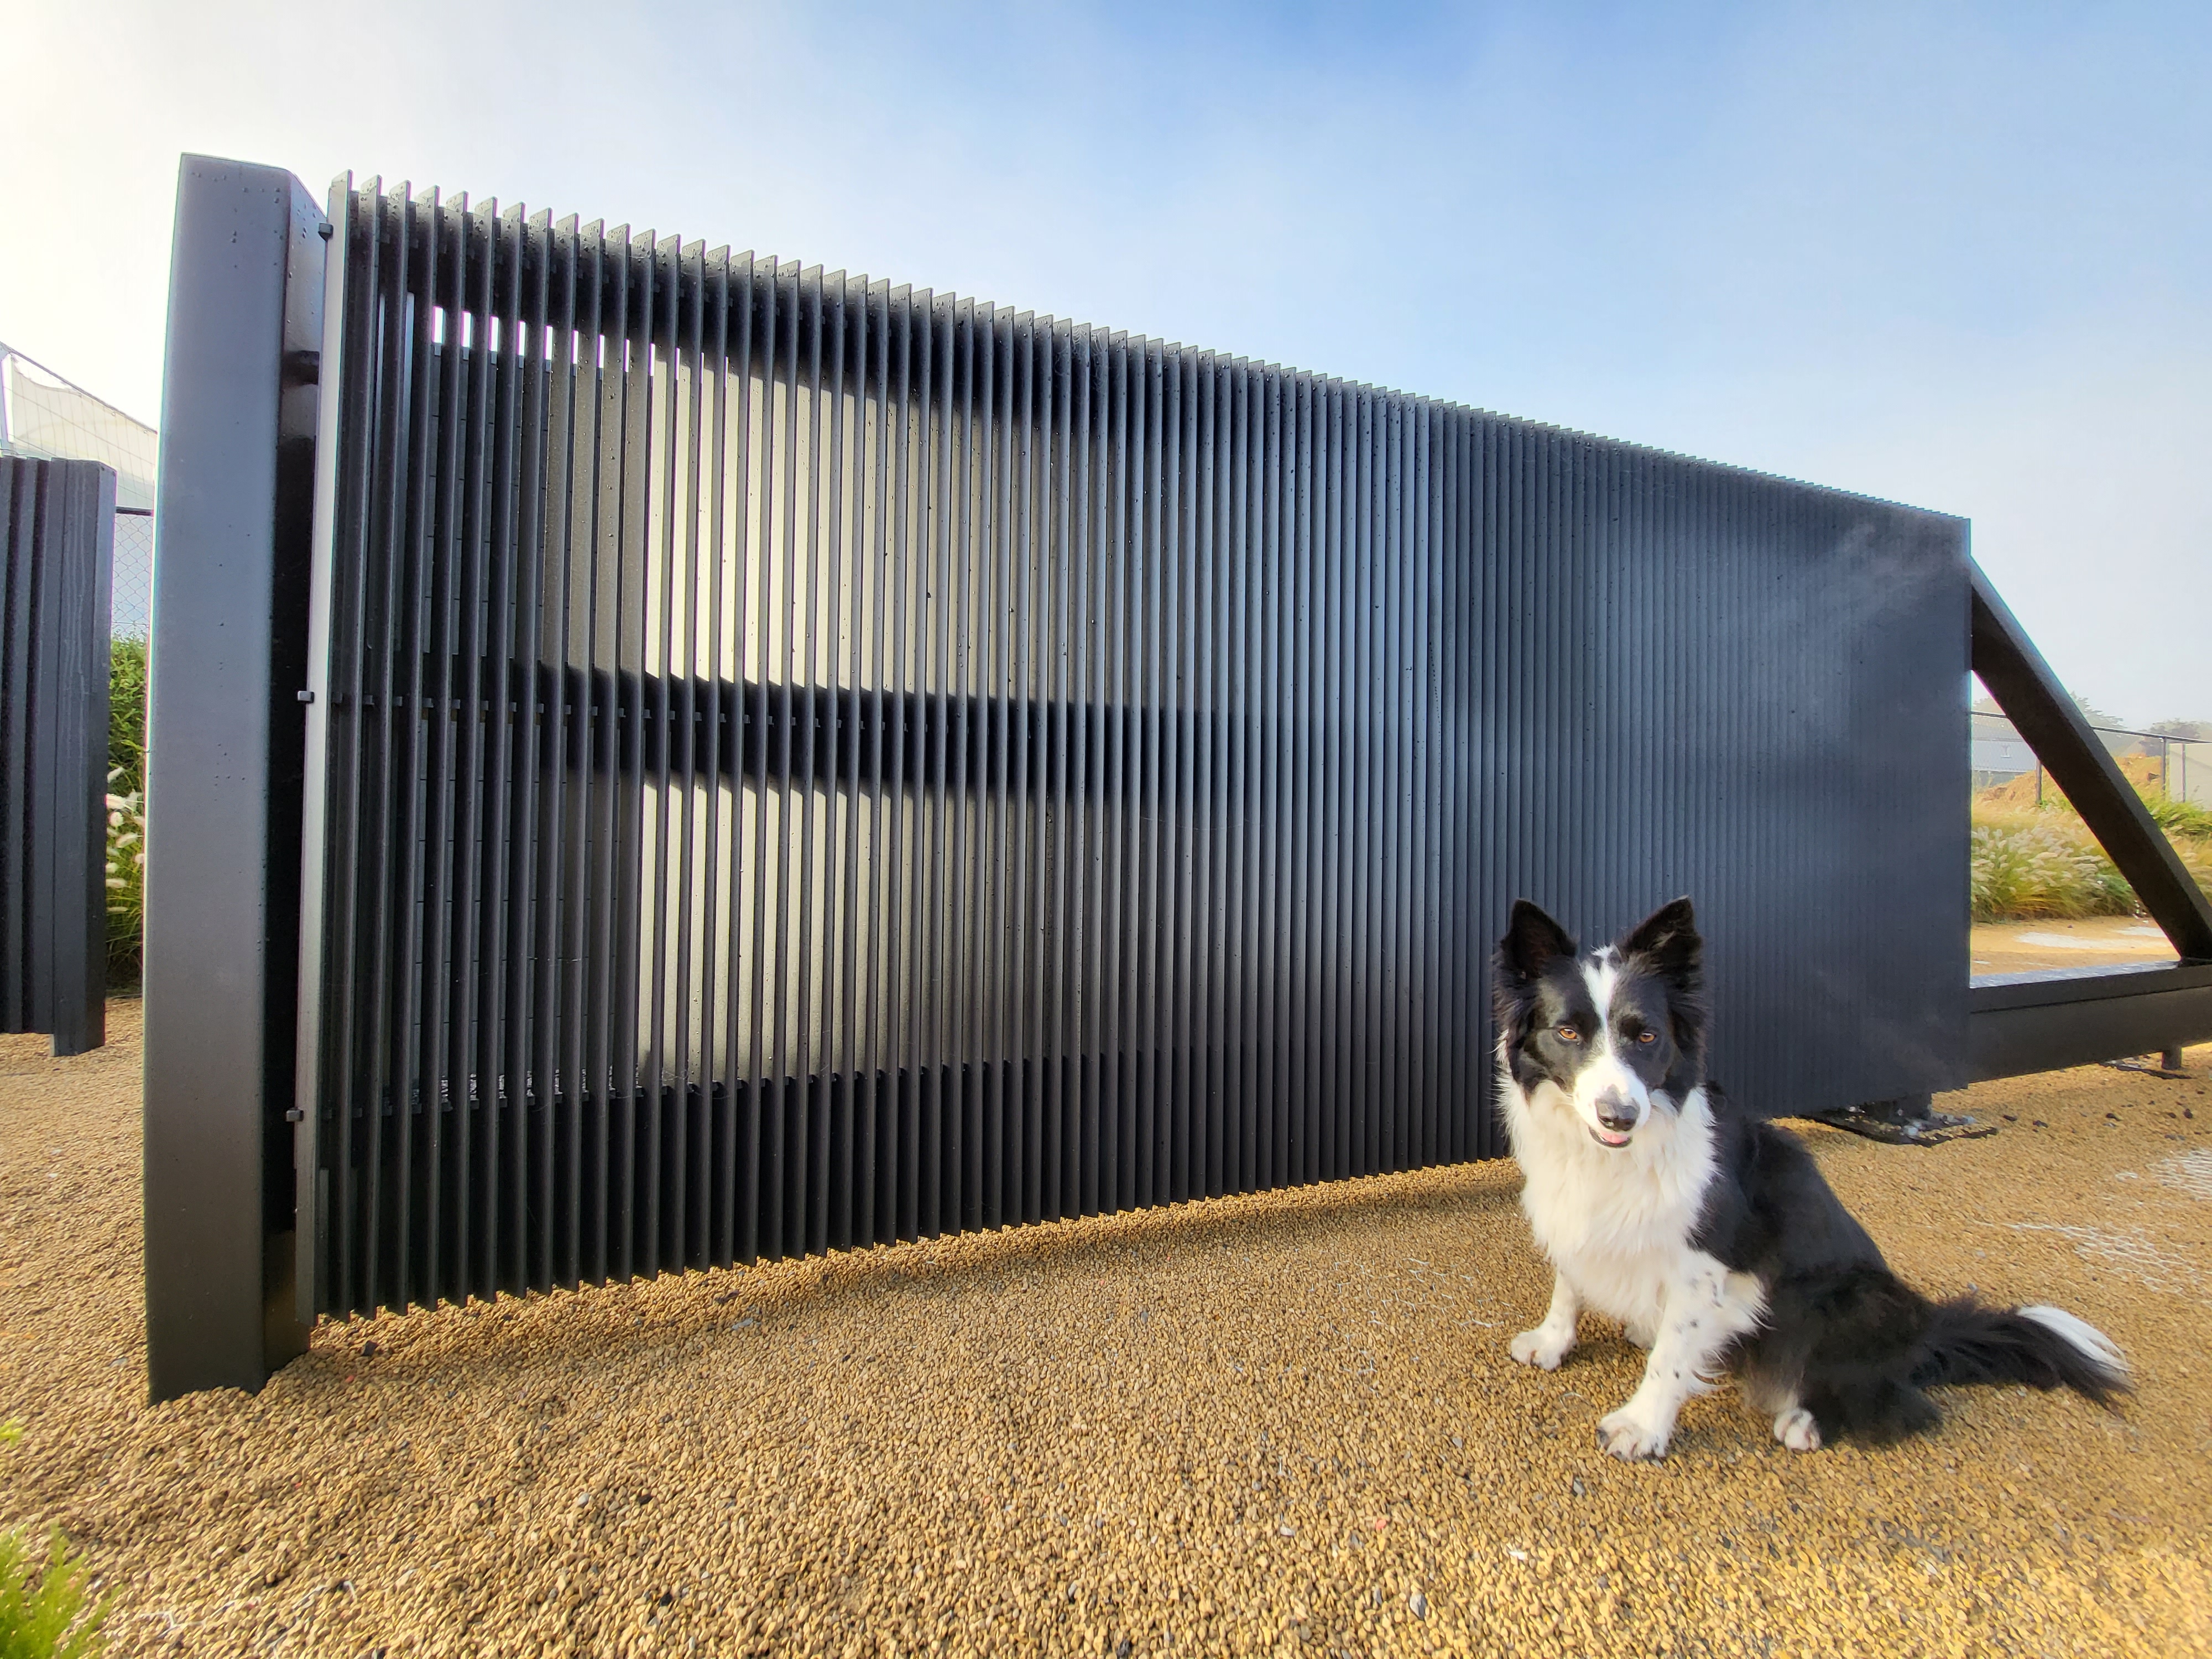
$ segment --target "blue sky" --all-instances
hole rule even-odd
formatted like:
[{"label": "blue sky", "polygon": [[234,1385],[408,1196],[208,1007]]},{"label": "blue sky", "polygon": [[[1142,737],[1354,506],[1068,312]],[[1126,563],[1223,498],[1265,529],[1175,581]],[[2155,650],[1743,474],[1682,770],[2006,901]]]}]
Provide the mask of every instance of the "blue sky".
[{"label": "blue sky", "polygon": [[2212,6],[587,6],[534,5],[45,5],[9,16],[11,88],[0,104],[0,336],[135,411],[155,412],[171,198],[178,152],[191,149],[285,165],[317,186],[346,167],[754,247],[1342,374],[1968,514],[1978,554],[2073,689],[2132,720],[2212,717]]}]

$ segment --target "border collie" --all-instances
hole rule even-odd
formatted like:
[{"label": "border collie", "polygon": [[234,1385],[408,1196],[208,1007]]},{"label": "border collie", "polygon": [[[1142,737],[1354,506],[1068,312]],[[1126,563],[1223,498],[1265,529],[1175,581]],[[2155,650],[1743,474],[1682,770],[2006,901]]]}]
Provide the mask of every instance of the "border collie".
[{"label": "border collie", "polygon": [[2075,1316],[2046,1305],[1996,1310],[1966,1297],[1935,1304],[1901,1282],[1794,1136],[1736,1108],[1705,1076],[1707,1015],[1693,908],[1686,897],[1666,905],[1612,945],[1585,951],[1541,908],[1517,900],[1494,963],[1501,1097],[1512,1147],[1526,1176],[1522,1206],[1556,1273],[1548,1314],[1510,1344],[1516,1361],[1554,1370],[1575,1345],[1577,1315],[1585,1308],[1617,1320],[1650,1356],[1639,1388],[1596,1428],[1602,1449],[1628,1460],[1663,1457],[1682,1404],[1729,1372],[1785,1448],[1809,1452],[1848,1434],[1880,1443],[1935,1426],[1941,1413],[1923,1389],[1945,1383],[2001,1382],[2069,1388],[2101,1404],[2129,1388],[2124,1358],[2104,1335]]}]

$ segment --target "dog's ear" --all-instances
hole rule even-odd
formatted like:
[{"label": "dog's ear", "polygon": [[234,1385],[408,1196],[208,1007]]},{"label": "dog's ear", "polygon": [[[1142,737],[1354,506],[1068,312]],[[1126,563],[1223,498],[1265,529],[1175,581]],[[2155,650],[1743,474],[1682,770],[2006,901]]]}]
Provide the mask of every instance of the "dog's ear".
[{"label": "dog's ear", "polygon": [[1692,900],[1683,896],[1662,907],[1626,934],[1620,945],[1624,956],[1642,958],[1656,972],[1685,985],[1694,981],[1700,965],[1702,942],[1696,927]]},{"label": "dog's ear", "polygon": [[1522,980],[1534,979],[1552,960],[1575,956],[1577,944],[1563,927],[1540,908],[1526,899],[1516,899],[1512,908],[1508,929],[1498,947],[1498,961],[1502,968]]}]

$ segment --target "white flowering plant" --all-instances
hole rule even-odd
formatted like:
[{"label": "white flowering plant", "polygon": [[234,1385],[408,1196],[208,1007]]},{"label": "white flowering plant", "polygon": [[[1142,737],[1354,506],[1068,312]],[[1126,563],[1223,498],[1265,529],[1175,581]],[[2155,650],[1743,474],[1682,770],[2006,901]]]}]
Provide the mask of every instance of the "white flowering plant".
[{"label": "white flowering plant", "polygon": [[111,949],[119,932],[135,945],[143,927],[143,884],[145,851],[143,787],[132,788],[125,768],[111,768],[108,776],[106,879]]},{"label": "white flowering plant", "polygon": [[146,848],[145,789],[145,742],[148,653],[144,641],[121,639],[112,641],[111,654],[109,767],[107,774],[106,856],[107,975],[111,986],[135,984],[140,975]]}]

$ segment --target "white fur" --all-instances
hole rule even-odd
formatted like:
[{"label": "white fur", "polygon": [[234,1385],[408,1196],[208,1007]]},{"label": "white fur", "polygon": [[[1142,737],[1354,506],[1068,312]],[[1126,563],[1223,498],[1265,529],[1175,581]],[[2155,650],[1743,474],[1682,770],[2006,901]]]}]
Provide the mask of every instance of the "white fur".
[{"label": "white fur", "polygon": [[2040,1323],[2095,1361],[2124,1379],[2130,1372],[2124,1354],[2103,1333],[2070,1312],[2045,1304],[2019,1307],[2019,1316]]},{"label": "white fur", "polygon": [[1546,1318],[1539,1327],[1515,1336],[1509,1346],[1514,1359],[1547,1370],[1556,1370],[1575,1342],[1579,1302],[1571,1283],[1563,1275],[1555,1273],[1553,1299]]},{"label": "white fur", "polygon": [[[1607,1450],[1626,1459],[1663,1456],[1677,1413],[1688,1397],[1710,1387],[1709,1370],[1734,1338],[1756,1328],[1764,1312],[1765,1295],[1755,1277],[1734,1272],[1690,1243],[1713,1166],[1713,1125],[1702,1089],[1668,1111],[1664,1096],[1642,1102],[1644,1119],[1626,1147],[1599,1146],[1586,1131],[1581,1077],[1573,1100],[1547,1081],[1529,1097],[1514,1081],[1501,1048],[1501,1091],[1510,1138],[1526,1178],[1521,1200],[1536,1239],[1556,1268],[1553,1304],[1543,1324],[1514,1339],[1510,1352],[1521,1362],[1553,1369],[1573,1346],[1576,1318],[1584,1306],[1621,1322],[1632,1338],[1652,1350],[1642,1383],[1629,1401],[1599,1424],[1599,1439]],[[1608,1065],[1625,1073],[1607,1049],[1584,1073]]]},{"label": "white fur", "polygon": [[1601,1033],[1607,1032],[1611,996],[1619,978],[1614,951],[1607,946],[1583,966],[1584,979],[1590,990]]},{"label": "white fur", "polygon": [[1686,1249],[1712,1172],[1712,1122],[1702,1091],[1693,1091],[1676,1111],[1658,1113],[1625,1147],[1603,1147],[1590,1139],[1578,1108],[1548,1081],[1528,1097],[1507,1072],[1500,1084],[1509,1135],[1527,1180],[1521,1200],[1538,1243],[1556,1265],[1565,1265],[1588,1304],[1626,1323],[1653,1323],[1662,1264]]},{"label": "white fur", "polygon": [[1596,1016],[1595,1029],[1583,1034],[1589,1058],[1574,1077],[1573,1105],[1593,1131],[1601,1128],[1596,1110],[1600,1098],[1608,1094],[1633,1102],[1636,1118],[1628,1133],[1632,1136],[1640,1131],[1651,1115],[1654,1102],[1643,1082],[1617,1056],[1610,1014],[1610,1001],[1619,980],[1618,954],[1608,945],[1582,967],[1584,979],[1591,995]]}]

